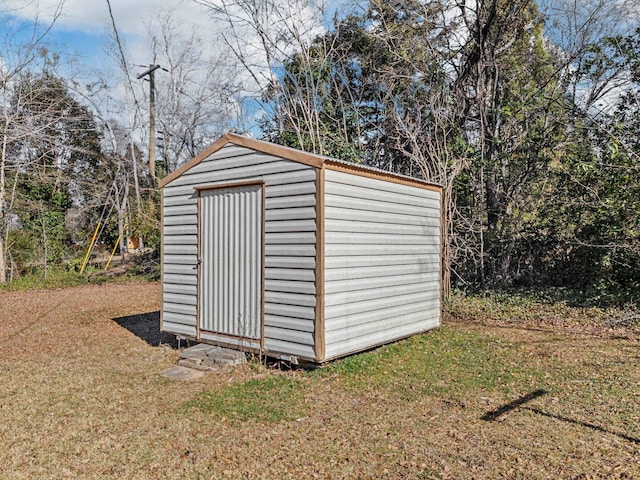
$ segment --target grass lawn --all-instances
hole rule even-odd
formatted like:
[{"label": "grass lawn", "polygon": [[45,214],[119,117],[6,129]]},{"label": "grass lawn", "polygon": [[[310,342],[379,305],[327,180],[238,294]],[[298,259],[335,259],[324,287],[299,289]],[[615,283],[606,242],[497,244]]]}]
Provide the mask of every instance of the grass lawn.
[{"label": "grass lawn", "polygon": [[309,478],[524,479],[547,478],[640,478],[640,332],[631,313],[491,299],[461,299],[453,305],[438,330],[333,363],[315,371],[278,371],[254,364],[211,374],[190,382],[173,382],[158,373],[175,363],[179,353],[171,347],[152,345],[122,326],[126,317],[155,318],[159,305],[159,285],[151,283],[82,286],[26,292],[0,292],[0,478],[105,478],[122,479]]}]

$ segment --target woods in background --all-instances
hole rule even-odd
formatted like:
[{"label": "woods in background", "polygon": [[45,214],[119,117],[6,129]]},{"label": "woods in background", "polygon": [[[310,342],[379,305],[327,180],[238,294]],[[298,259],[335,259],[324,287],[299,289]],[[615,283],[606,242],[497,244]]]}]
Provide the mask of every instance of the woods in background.
[{"label": "woods in background", "polygon": [[461,286],[504,287],[523,285],[558,285],[585,288],[597,285],[638,291],[640,276],[640,159],[637,146],[638,76],[637,14],[632,4],[597,1],[564,4],[553,11],[532,1],[424,2],[419,1],[387,2],[373,0],[358,14],[335,18],[332,29],[306,43],[298,41],[296,53],[286,56],[267,92],[274,113],[263,122],[267,139],[327,155],[341,157],[424,178],[444,185],[444,220],[449,237],[443,255],[453,284]]},{"label": "woods in background", "polygon": [[[326,20],[322,6],[305,0],[239,0],[219,3],[200,0],[221,30],[219,46],[208,45],[195,31],[185,35],[166,14],[160,34],[149,34],[150,51],[167,72],[156,77],[160,150],[156,156],[159,177],[173,170],[229,129],[252,132],[277,143],[427,179],[444,185],[445,285],[482,288],[539,285],[632,290],[640,290],[640,48],[638,15],[632,2],[595,0],[549,4],[527,0],[430,1],[368,2]],[[114,86],[99,79],[91,86],[82,86],[59,72],[56,55],[44,48],[44,38],[35,38],[29,48],[16,46],[12,62],[7,57],[0,87],[2,146],[0,162],[0,283],[31,268],[59,263],[73,255],[72,244],[86,242],[98,220],[108,211],[106,237],[113,242],[128,224],[131,235],[142,234],[153,249],[159,242],[158,195],[145,167],[147,113],[143,88],[135,86],[125,74],[130,67],[120,44],[114,43],[114,54],[121,66],[127,99],[118,113],[105,108],[104,98],[115,96]],[[257,119],[260,128],[251,128],[251,119]]]}]

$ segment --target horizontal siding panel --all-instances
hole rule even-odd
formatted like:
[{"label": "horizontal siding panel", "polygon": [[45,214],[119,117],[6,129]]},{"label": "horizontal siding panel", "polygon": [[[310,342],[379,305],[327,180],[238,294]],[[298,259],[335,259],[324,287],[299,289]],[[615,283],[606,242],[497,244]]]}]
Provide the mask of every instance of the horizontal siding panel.
[{"label": "horizontal siding panel", "polygon": [[[434,231],[439,232],[438,227],[426,227],[422,225],[417,225],[394,223],[390,224],[379,222],[363,222],[356,218],[349,220],[325,220],[325,232],[348,232],[352,234],[389,234],[401,236],[408,235],[434,235]],[[416,218],[414,217],[405,217],[408,218]]]},{"label": "horizontal siding panel", "polygon": [[354,256],[372,256],[376,255],[380,256],[405,254],[410,255],[435,254],[440,255],[439,244],[423,245],[397,245],[359,244],[355,247],[349,244],[332,244],[325,246],[325,255],[328,260],[330,257]]},{"label": "horizontal siding panel", "polygon": [[167,238],[165,236],[165,240],[164,251],[165,255],[172,255],[197,256],[197,244],[189,245],[175,245],[166,243]]},{"label": "horizontal siding panel", "polygon": [[407,187],[401,192],[391,192],[378,188],[386,186],[386,182],[384,182],[368,179],[364,179],[368,186],[366,187],[361,185],[341,183],[333,181],[330,178],[326,180],[325,192],[330,195],[335,195],[357,199],[374,199],[380,202],[395,204],[417,206],[422,207],[439,206],[439,197],[437,196],[430,198],[420,194],[426,191],[417,188]]},{"label": "horizontal siding panel", "polygon": [[224,146],[217,152],[212,156],[222,155],[226,158],[249,155],[255,152],[251,149],[240,145],[229,143]]},{"label": "horizontal siding panel", "polygon": [[407,275],[385,276],[352,280],[331,281],[326,282],[325,289],[326,294],[372,289],[382,287],[394,287],[404,285],[411,285],[419,283],[425,285],[425,288],[435,289],[439,289],[439,272],[428,272],[419,274]]},{"label": "horizontal siding panel", "polygon": [[265,290],[273,292],[298,293],[299,294],[315,295],[315,282],[306,282],[286,280],[277,280],[267,279],[265,282]]},{"label": "horizontal siding panel", "polygon": [[193,334],[195,335],[195,331],[196,321],[195,316],[191,315],[184,315],[176,313],[170,312],[164,312],[163,315],[163,321],[165,328],[167,322],[174,324],[179,324],[184,326],[193,327]]},{"label": "horizontal siding panel", "polygon": [[[188,305],[176,303],[169,302],[165,301],[163,304],[163,312],[170,312],[187,316],[191,316],[195,318],[196,314],[196,309],[195,305]],[[166,295],[163,296],[166,297]]]},{"label": "horizontal siding panel", "polygon": [[226,183],[245,180],[249,178],[254,178],[261,179],[272,174],[281,174],[284,172],[292,172],[306,170],[312,167],[288,161],[283,161],[267,160],[267,157],[261,157],[267,163],[259,162],[237,168],[223,170],[212,162],[203,162],[183,174],[184,175],[175,181],[181,184],[190,184],[209,185],[222,182]]},{"label": "horizontal siding panel", "polygon": [[213,173],[219,172],[248,171],[254,171],[259,168],[282,162],[280,158],[246,149],[243,153],[229,155],[229,151],[221,150],[187,171],[172,183],[179,183],[179,180],[188,179],[193,176],[207,174],[211,177]]},{"label": "horizontal siding panel", "polygon": [[437,274],[438,268],[429,267],[424,265],[411,264],[409,265],[399,265],[376,267],[363,267],[356,269],[327,269],[325,272],[325,281],[329,282],[343,280],[350,280],[364,278],[368,278],[383,277],[399,275],[409,275],[423,273],[430,273]]},{"label": "horizontal siding panel", "polygon": [[325,205],[328,209],[336,207],[344,209],[351,209],[355,211],[376,212],[421,217],[429,217],[440,218],[440,213],[437,207],[429,208],[378,201],[370,199],[364,199],[326,194],[325,197]]},{"label": "horizontal siding panel", "polygon": [[304,183],[309,183],[313,184],[315,189],[316,169],[307,165],[305,169],[293,171],[288,171],[281,173],[276,173],[268,176],[268,185],[288,185]]},{"label": "horizontal siding panel", "polygon": [[163,273],[163,282],[169,284],[182,285],[187,286],[191,286],[196,285],[197,281],[197,276],[192,274],[184,275],[186,274],[181,274],[167,273],[165,270]]},{"label": "horizontal siding panel", "polygon": [[265,298],[271,303],[286,304],[286,305],[306,307],[315,307],[316,302],[314,295],[298,294],[275,291],[265,291]]},{"label": "horizontal siding panel", "polygon": [[342,331],[344,336],[348,336],[345,332],[353,325],[358,325],[364,323],[370,323],[379,322],[391,317],[408,317],[421,312],[428,318],[430,314],[429,312],[435,308],[435,302],[424,301],[419,303],[403,304],[398,306],[380,310],[373,312],[364,312],[359,314],[342,317],[325,318],[325,332]]},{"label": "horizontal siding panel", "polygon": [[311,207],[304,207],[302,208],[297,208],[279,209],[267,210],[265,216],[267,222],[274,221],[302,220],[315,219],[315,208]]},{"label": "horizontal siding panel", "polygon": [[426,321],[418,321],[414,323],[401,324],[395,328],[388,330],[380,330],[374,331],[365,336],[350,338],[342,338],[342,342],[337,340],[333,342],[327,342],[326,351],[326,360],[331,359],[368,348],[374,346],[386,343],[403,338],[435,328],[439,327],[439,322],[435,316],[431,319]]},{"label": "horizontal siding panel", "polygon": [[197,206],[196,202],[192,202],[194,203],[182,205],[163,208],[163,213],[164,217],[179,216],[186,216],[193,215],[197,220]]},{"label": "horizontal siding panel", "polygon": [[265,278],[268,280],[289,280],[305,282],[311,282],[315,281],[315,272],[312,268],[305,269],[277,268],[265,268]]},{"label": "horizontal siding panel", "polygon": [[197,245],[197,235],[193,234],[191,235],[168,235],[164,237],[164,241],[165,245]]},{"label": "horizontal siding panel", "polygon": [[265,314],[283,316],[302,319],[315,320],[315,309],[311,307],[304,307],[291,305],[287,305],[275,303],[271,303],[269,297],[268,292],[265,292]]},{"label": "horizontal siding panel", "polygon": [[294,245],[265,245],[265,252],[267,257],[283,257],[287,256],[292,257],[311,257],[315,256],[315,245],[304,245],[300,246]]},{"label": "horizontal siding panel", "polygon": [[195,307],[196,303],[196,299],[191,296],[187,295],[168,293],[163,293],[163,302],[168,303],[191,305]]},{"label": "horizontal siding panel", "polygon": [[[438,309],[434,307],[427,310],[417,311],[407,315],[399,316],[392,316],[378,321],[374,324],[371,322],[367,322],[349,325],[349,330],[354,338],[364,338],[377,330],[389,332],[409,324],[422,324],[422,326],[417,326],[418,329],[423,330],[430,327],[438,326],[437,320],[435,325],[432,324],[434,317],[437,319]],[[341,338],[341,330],[336,330],[326,333],[326,341],[329,343],[339,343],[345,338]],[[391,335],[391,338],[397,338],[398,335]]]},{"label": "horizontal siding panel", "polygon": [[314,195],[297,195],[299,196],[286,197],[266,198],[266,207],[268,210],[273,209],[279,209],[297,207],[304,207],[315,206],[316,203]]},{"label": "horizontal siding panel", "polygon": [[399,215],[395,213],[387,213],[368,211],[356,210],[349,208],[333,207],[325,210],[325,224],[327,229],[337,229],[333,226],[335,221],[350,221],[369,222],[381,224],[418,225],[430,228],[439,228],[440,222],[440,218],[435,216],[413,216]]},{"label": "horizontal siding panel", "polygon": [[[216,187],[217,183],[221,185],[236,182],[265,182],[269,188],[265,193],[266,198],[294,195],[303,195],[315,193],[315,168],[272,157],[279,162],[280,169],[275,168],[273,173],[269,174],[259,173],[253,168],[245,168],[244,177],[231,180],[224,177],[224,170],[219,170],[221,174],[215,177],[199,172],[198,179],[193,177],[187,178],[181,176],[163,188],[163,199],[178,196],[188,197],[195,194],[194,187],[199,186]],[[221,160],[212,160],[217,163]]]},{"label": "horizontal siding panel", "polygon": [[367,312],[373,312],[390,308],[394,308],[400,305],[425,302],[439,301],[440,295],[439,290],[430,292],[424,291],[396,296],[379,298],[361,301],[354,301],[325,307],[325,317],[332,318],[346,317]]},{"label": "horizontal siding panel", "polygon": [[301,220],[279,221],[271,221],[266,224],[266,233],[291,232],[315,232],[316,228],[316,223],[314,219],[309,220]]},{"label": "horizontal siding panel", "polygon": [[311,244],[316,244],[316,239],[315,232],[280,232],[278,233],[267,233],[265,236],[265,242],[267,246],[274,245],[288,245]]},{"label": "horizontal siding panel", "polygon": [[357,186],[374,190],[415,196],[431,199],[435,201],[439,201],[440,193],[429,189],[400,184],[372,178],[364,176],[353,175],[328,169],[325,172],[325,178],[327,182],[340,183],[350,186]]},{"label": "horizontal siding panel", "polygon": [[269,268],[288,269],[300,269],[313,270],[315,267],[315,257],[309,257],[301,256],[303,257],[267,256],[265,259],[265,266]]},{"label": "horizontal siding panel", "polygon": [[191,204],[197,202],[197,193],[192,188],[188,194],[178,195],[171,196],[163,198],[163,205],[165,208]]},{"label": "horizontal siding panel", "polygon": [[195,278],[197,273],[195,268],[196,264],[196,257],[194,256],[191,263],[180,264],[170,263],[164,262],[163,270],[165,274],[170,274],[187,275],[192,276]]},{"label": "horizontal siding panel", "polygon": [[190,295],[195,296],[197,293],[197,286],[195,283],[191,285],[179,284],[173,283],[169,283],[165,282],[163,285],[163,293],[172,293],[177,294]]},{"label": "horizontal siding panel", "polygon": [[257,164],[267,163],[281,160],[280,158],[255,151],[249,148],[235,145],[228,145],[212,155],[204,163],[214,163],[220,169],[229,169],[246,167],[250,167]]},{"label": "horizontal siding panel", "polygon": [[269,352],[286,354],[309,360],[315,360],[315,355],[314,348],[309,345],[305,345],[283,341],[266,337],[265,340],[265,349]]},{"label": "horizontal siding panel", "polygon": [[314,322],[310,320],[279,316],[277,315],[265,315],[265,326],[270,327],[284,328],[306,332],[314,332]]},{"label": "horizontal siding panel", "polygon": [[198,232],[197,231],[197,223],[192,224],[188,224],[168,225],[164,224],[163,233],[165,237],[172,237],[181,235],[191,235],[196,236]]},{"label": "horizontal siding panel", "polygon": [[439,235],[428,236],[420,235],[404,235],[400,236],[395,234],[363,234],[344,232],[331,232],[327,231],[325,234],[325,240],[326,244],[338,243],[357,244],[374,244],[397,245],[401,246],[406,245],[426,245],[430,244],[435,245],[439,244],[440,239]]},{"label": "horizontal siding panel", "polygon": [[196,337],[196,330],[195,325],[188,325],[178,321],[178,322],[168,319],[173,315],[166,312],[163,316],[163,320],[162,331],[168,333],[176,335],[183,335],[194,338]]},{"label": "horizontal siding panel", "polygon": [[436,253],[426,254],[406,255],[402,254],[376,255],[332,256],[325,258],[325,268],[329,269],[336,268],[358,268],[372,266],[387,266],[396,265],[419,264],[427,265],[428,264],[435,264],[440,262],[440,255]]},{"label": "horizontal siding panel", "polygon": [[314,337],[312,332],[308,332],[286,328],[270,327],[265,327],[265,337],[270,340],[274,340],[299,345],[314,346]]},{"label": "horizontal siding panel", "polygon": [[[166,268],[169,266],[176,266],[176,268],[180,266],[187,266],[192,267],[197,264],[197,254],[189,255],[180,255],[166,254],[166,252],[163,256],[163,264]],[[178,271],[174,273],[179,273]]]},{"label": "horizontal siding panel", "polygon": [[224,149],[217,152],[164,187],[163,192],[163,198],[183,195],[188,196],[193,194],[193,186],[215,186],[216,184],[231,183],[235,181],[258,181],[267,180],[270,185],[312,183],[303,189],[298,188],[298,193],[293,190],[289,193],[285,190],[274,190],[273,195],[277,196],[310,193],[309,188],[315,188],[315,171],[313,167],[246,149],[244,154],[225,158],[227,153]]},{"label": "horizontal siding panel", "polygon": [[[272,198],[279,197],[286,197],[304,195],[313,195],[315,198],[316,188],[314,178],[308,177],[303,182],[280,185],[270,185],[265,194],[268,203]],[[269,178],[271,184],[273,183],[274,175]]]},{"label": "horizontal siding panel", "polygon": [[197,217],[195,213],[191,215],[177,216],[165,216],[163,219],[163,225],[168,226],[197,225]]},{"label": "horizontal siding panel", "polygon": [[439,295],[439,284],[435,282],[427,287],[422,283],[407,284],[394,286],[386,286],[375,288],[355,290],[351,290],[340,292],[334,292],[325,296],[325,308],[348,304],[357,310],[359,303],[364,302],[371,304],[378,300],[382,302],[384,299],[396,297],[404,297],[399,303],[410,300],[406,298],[411,295],[421,293],[426,296],[434,292]]},{"label": "horizontal siding panel", "polygon": [[175,197],[187,197],[194,196],[194,202],[197,195],[193,185],[189,184],[179,184],[179,179],[174,180],[174,182],[171,182],[162,189],[163,206],[168,199]]}]

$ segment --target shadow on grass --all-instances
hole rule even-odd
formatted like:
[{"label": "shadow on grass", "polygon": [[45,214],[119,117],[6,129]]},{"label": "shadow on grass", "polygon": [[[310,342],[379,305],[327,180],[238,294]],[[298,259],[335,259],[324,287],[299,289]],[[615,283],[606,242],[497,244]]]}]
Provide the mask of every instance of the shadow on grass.
[{"label": "shadow on grass", "polygon": [[493,421],[504,414],[509,412],[525,404],[526,403],[544,395],[548,392],[542,389],[538,389],[523,396],[517,399],[494,410],[488,412],[480,418],[486,421]]},{"label": "shadow on grass", "polygon": [[566,417],[545,412],[537,408],[527,407],[522,408],[542,416],[585,427],[604,433],[611,434],[633,443],[640,445],[640,439],[618,432],[610,430],[594,424],[576,420]]},{"label": "shadow on grass", "polygon": [[523,406],[527,403],[548,393],[548,392],[542,389],[537,389],[519,398],[496,409],[485,413],[480,419],[487,421],[495,421],[501,416],[515,409],[522,407],[523,410],[527,410],[536,414],[568,423],[589,428],[596,431],[617,436],[627,441],[640,445],[640,439],[593,424],[546,412],[538,408],[526,406]]},{"label": "shadow on grass", "polygon": [[125,316],[111,319],[119,325],[143,340],[151,346],[167,345],[175,349],[177,345],[176,337],[171,334],[164,333],[160,331],[160,311],[154,311],[141,314]]}]

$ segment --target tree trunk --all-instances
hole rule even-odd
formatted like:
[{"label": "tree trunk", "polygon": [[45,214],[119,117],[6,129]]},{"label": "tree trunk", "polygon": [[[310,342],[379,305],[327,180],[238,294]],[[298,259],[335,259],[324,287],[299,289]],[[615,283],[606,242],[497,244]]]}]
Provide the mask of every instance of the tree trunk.
[{"label": "tree trunk", "polygon": [[450,298],[451,290],[451,245],[450,240],[453,233],[453,222],[452,218],[453,204],[452,193],[453,183],[449,181],[449,184],[445,185],[442,190],[441,209],[441,290],[442,300],[446,301]]},{"label": "tree trunk", "polygon": [[5,261],[4,242],[2,233],[0,233],[0,284],[2,284],[6,283],[6,268]]},{"label": "tree trunk", "polygon": [[7,126],[6,115],[5,118],[5,125],[2,143],[2,148],[0,154],[0,284],[6,283],[6,254],[5,250],[4,237],[6,230],[5,204],[6,188],[6,162],[7,140]]},{"label": "tree trunk", "polygon": [[44,211],[44,206],[43,208],[42,204],[40,209],[41,213],[42,231],[43,239],[44,263],[44,277],[45,283],[48,279],[48,241],[46,227],[46,223]]}]

